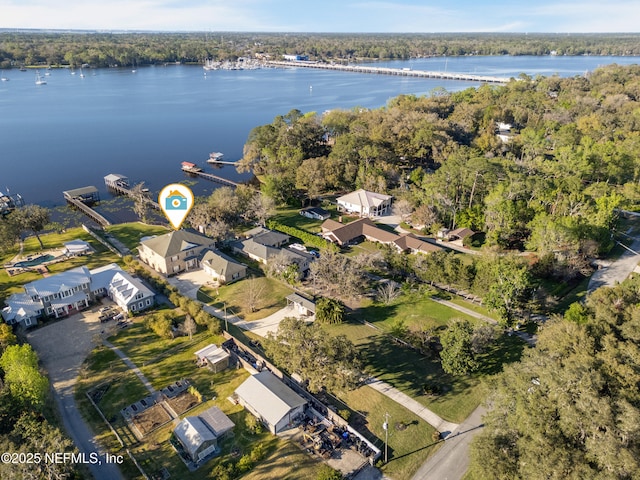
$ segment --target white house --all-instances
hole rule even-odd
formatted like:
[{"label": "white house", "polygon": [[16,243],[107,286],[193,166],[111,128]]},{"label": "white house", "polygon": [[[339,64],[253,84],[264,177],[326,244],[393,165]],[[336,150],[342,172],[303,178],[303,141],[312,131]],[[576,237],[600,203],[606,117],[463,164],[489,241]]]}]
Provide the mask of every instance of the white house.
[{"label": "white house", "polygon": [[356,214],[362,217],[369,217],[380,216],[388,214],[391,208],[392,197],[388,195],[371,192],[361,189],[355,191],[337,198],[338,210],[342,212]]},{"label": "white house", "polygon": [[9,324],[19,323],[26,327],[35,325],[39,317],[48,316],[59,318],[78,312],[88,307],[96,298],[108,296],[125,311],[140,311],[151,307],[155,301],[155,294],[140,281],[125,272],[117,264],[112,264],[91,270],[85,266],[79,267],[29,283],[24,286],[25,293],[14,294],[5,301],[7,306],[2,310],[2,317]]}]

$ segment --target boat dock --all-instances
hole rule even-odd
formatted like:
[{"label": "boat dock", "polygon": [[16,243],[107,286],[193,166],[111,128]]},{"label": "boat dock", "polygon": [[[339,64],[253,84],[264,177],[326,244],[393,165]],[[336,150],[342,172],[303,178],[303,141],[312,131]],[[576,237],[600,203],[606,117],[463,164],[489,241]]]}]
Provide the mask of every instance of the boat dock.
[{"label": "boat dock", "polygon": [[[104,177],[105,184],[108,189],[118,194],[130,197],[135,199],[135,195],[130,187],[129,180],[126,176],[119,174],[110,174]],[[159,204],[148,196],[144,196],[146,203],[158,210],[160,210]]]},{"label": "boat dock", "polygon": [[201,168],[194,164],[190,162],[182,162],[181,168],[185,173],[196,176],[215,182],[222,184],[226,186],[237,187],[239,183],[205,172]]},{"label": "boat dock", "polygon": [[283,68],[292,67],[314,68],[318,69],[342,71],[360,73],[392,75],[410,77],[429,78],[486,83],[505,84],[509,82],[510,78],[504,77],[480,75],[473,74],[437,71],[414,70],[407,68],[396,68],[378,67],[363,65],[346,65],[314,62],[296,61],[270,61],[266,63],[270,66]]},{"label": "boat dock", "polygon": [[92,208],[89,206],[99,201],[99,196],[97,188],[94,185],[62,192],[67,203],[81,211],[98,224],[103,227],[111,225],[111,223],[103,216]]}]

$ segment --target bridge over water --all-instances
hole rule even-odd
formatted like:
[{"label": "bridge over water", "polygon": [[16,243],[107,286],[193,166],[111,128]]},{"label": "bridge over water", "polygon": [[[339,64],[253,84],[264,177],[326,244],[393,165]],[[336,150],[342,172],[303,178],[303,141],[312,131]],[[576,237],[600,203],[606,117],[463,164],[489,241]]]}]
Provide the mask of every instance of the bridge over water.
[{"label": "bridge over water", "polygon": [[295,67],[310,68],[361,73],[391,75],[410,77],[446,79],[448,80],[467,81],[484,83],[505,84],[509,82],[511,78],[505,77],[481,75],[462,73],[435,71],[415,70],[407,68],[395,68],[379,67],[364,65],[346,65],[326,63],[301,61],[268,61],[267,65],[280,68]]}]

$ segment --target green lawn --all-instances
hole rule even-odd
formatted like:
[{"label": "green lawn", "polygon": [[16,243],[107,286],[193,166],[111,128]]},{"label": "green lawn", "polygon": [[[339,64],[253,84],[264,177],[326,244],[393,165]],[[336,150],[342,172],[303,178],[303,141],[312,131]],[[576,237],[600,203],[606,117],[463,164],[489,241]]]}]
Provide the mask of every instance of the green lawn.
[{"label": "green lawn", "polygon": [[226,305],[227,313],[236,315],[248,321],[264,318],[286,306],[286,297],[293,291],[277,280],[269,277],[254,277],[255,289],[262,292],[256,306],[257,310],[252,312],[248,307],[246,298],[250,280],[246,279],[230,284],[222,286],[217,289],[203,286],[198,293],[198,299],[215,307],[222,309]]},{"label": "green lawn", "polygon": [[132,251],[137,248],[141,238],[146,236],[161,235],[168,233],[169,231],[165,226],[149,225],[139,222],[133,222],[131,223],[126,223],[109,226],[106,230],[128,247]]},{"label": "green lawn", "polygon": [[[64,243],[75,239],[79,239],[89,242],[96,252],[91,255],[72,258],[59,263],[52,264],[47,267],[51,274],[59,273],[75,267],[86,265],[89,269],[120,261],[119,257],[109,251],[81,228],[73,228],[59,234],[55,233],[40,235],[45,250],[58,249],[62,248]],[[4,269],[0,269],[0,298],[6,298],[12,294],[23,292],[23,285],[36,280],[43,278],[41,274],[29,271],[10,277]],[[24,240],[23,256],[37,254],[43,251],[35,237],[30,237]],[[18,253],[17,248],[14,253],[9,254],[2,259],[4,263],[12,259]]]},{"label": "green lawn", "polygon": [[439,329],[444,327],[454,318],[466,319],[474,323],[479,322],[475,318],[436,302],[431,299],[429,295],[419,292],[405,293],[387,305],[381,303],[368,301],[359,309],[354,312],[355,318],[367,321],[386,331],[390,331],[393,325],[400,321],[404,322],[408,328],[434,328]]},{"label": "green lawn", "polygon": [[[174,478],[189,480],[215,479],[212,469],[221,462],[236,461],[261,443],[265,446],[267,454],[245,477],[257,480],[269,478],[313,478],[318,468],[318,463],[295,446],[268,433],[254,434],[247,429],[244,418],[248,415],[240,405],[233,405],[227,399],[250,374],[243,369],[228,369],[215,375],[209,369],[196,367],[194,352],[210,343],[221,344],[222,336],[212,336],[203,330],[199,331],[190,342],[187,336],[171,340],[162,339],[145,329],[138,317],[132,327],[119,332],[109,340],[123,350],[140,368],[157,390],[181,378],[188,378],[203,396],[204,402],[182,416],[193,415],[215,405],[222,409],[235,424],[233,434],[221,443],[222,453],[195,472],[189,472],[168,441],[174,426],[172,422],[148,434],[141,442],[137,442],[119,412],[121,408],[149,394],[138,378],[113,351],[104,347],[97,347],[85,361],[76,389],[76,398],[83,414],[109,452],[124,454],[126,463],[121,466],[126,479],[141,479],[138,471],[83,394],[99,384],[108,384],[109,388],[99,402],[99,406],[148,475],[158,474],[163,468]],[[286,456],[290,461],[281,461]],[[277,477],[270,476],[276,471]]]},{"label": "green lawn", "polygon": [[355,424],[358,431],[365,434],[382,452],[382,461],[384,457],[384,447],[385,433],[382,427],[385,420],[385,414],[389,413],[388,463],[382,467],[384,473],[395,480],[410,479],[423,462],[439,448],[440,443],[433,439],[434,428],[405,408],[366,385],[355,390],[340,395],[343,399],[355,413],[350,418],[350,423]]},{"label": "green lawn", "polygon": [[[276,215],[274,215],[273,220],[283,224],[305,230],[312,233],[316,233],[320,232],[320,226],[323,222],[323,220],[318,220],[305,217],[299,214],[300,208],[296,207],[296,208],[283,207],[278,209]],[[336,214],[336,206],[332,203],[331,205],[321,207],[323,208],[331,213],[333,218]]]},{"label": "green lawn", "polygon": [[[324,327],[333,335],[343,334],[356,344],[369,373],[401,390],[449,421],[459,422],[465,419],[486,396],[485,378],[500,371],[503,364],[518,360],[526,345],[517,337],[501,336],[489,351],[480,358],[481,369],[471,376],[457,377],[446,374],[442,369],[436,352],[425,355],[394,343],[389,336],[380,331],[362,324],[362,319],[388,331],[395,320],[404,319],[407,326],[421,326],[443,329],[452,318],[467,318],[459,312],[434,302],[425,297],[420,299],[413,295],[400,298],[390,305],[369,304],[351,314],[343,324]],[[425,385],[438,387],[441,393],[436,396],[425,396],[423,389]],[[477,319],[469,319],[477,324]]]}]

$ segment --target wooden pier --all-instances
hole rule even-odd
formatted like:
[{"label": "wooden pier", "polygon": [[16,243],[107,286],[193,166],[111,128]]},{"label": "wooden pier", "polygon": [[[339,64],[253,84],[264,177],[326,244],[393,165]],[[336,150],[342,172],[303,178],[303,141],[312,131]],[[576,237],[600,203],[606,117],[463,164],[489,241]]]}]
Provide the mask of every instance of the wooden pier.
[{"label": "wooden pier", "polygon": [[346,65],[315,62],[293,61],[271,61],[266,64],[273,67],[296,67],[343,71],[359,73],[391,75],[408,77],[429,78],[486,83],[505,84],[509,82],[510,78],[505,77],[491,76],[452,72],[415,70],[407,68],[396,68],[378,67],[363,65]]},{"label": "wooden pier", "polygon": [[111,225],[111,223],[103,216],[92,208],[90,205],[99,201],[99,196],[97,188],[93,186],[90,186],[62,192],[67,203],[81,211],[98,224],[103,227]]},{"label": "wooden pier", "polygon": [[[108,189],[118,194],[130,197],[135,199],[136,196],[130,187],[128,178],[126,176],[118,174],[110,174],[104,177],[105,184]],[[160,210],[159,204],[148,196],[144,196],[145,202],[154,208]]]},{"label": "wooden pier", "polygon": [[189,162],[182,162],[181,170],[188,174],[196,176],[215,182],[222,184],[227,186],[236,187],[241,184],[236,182],[205,172],[199,167],[194,164],[190,164]]}]

